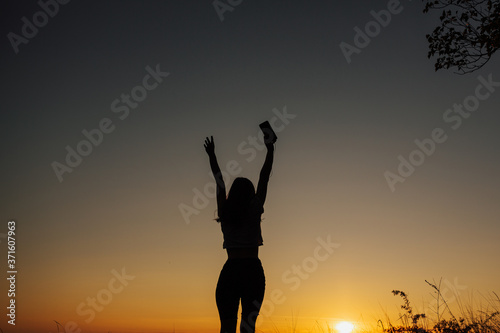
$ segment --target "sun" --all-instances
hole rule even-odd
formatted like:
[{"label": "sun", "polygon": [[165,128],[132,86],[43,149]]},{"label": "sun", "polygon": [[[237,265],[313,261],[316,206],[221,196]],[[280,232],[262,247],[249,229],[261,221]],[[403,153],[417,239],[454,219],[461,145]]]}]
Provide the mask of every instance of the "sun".
[{"label": "sun", "polygon": [[352,332],[354,328],[354,324],[350,322],[346,321],[342,321],[338,323],[337,323],[335,327],[338,332],[339,333],[350,333]]}]

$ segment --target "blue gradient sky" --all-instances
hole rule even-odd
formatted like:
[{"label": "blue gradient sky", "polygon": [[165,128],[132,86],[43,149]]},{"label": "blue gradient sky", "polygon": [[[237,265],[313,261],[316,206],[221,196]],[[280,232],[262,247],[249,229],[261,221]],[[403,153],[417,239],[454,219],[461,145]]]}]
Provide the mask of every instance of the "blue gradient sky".
[{"label": "blue gradient sky", "polygon": [[[237,160],[243,175],[256,182],[265,155],[261,151],[250,163],[237,147],[259,132],[258,124],[285,110],[294,116],[278,135],[274,167],[265,208],[261,254],[266,274],[269,300],[273,290],[282,290],[284,299],[268,316],[261,316],[263,330],[282,325],[292,314],[304,328],[337,320],[370,321],[384,310],[396,312],[400,302],[389,293],[394,289],[407,290],[424,309],[432,291],[423,280],[459,281],[461,295],[499,291],[499,267],[493,263],[500,252],[499,233],[499,87],[455,130],[443,117],[446,111],[475,93],[480,76],[500,82],[500,63],[496,57],[480,71],[461,76],[449,71],[434,72],[434,61],[427,59],[427,35],[439,21],[439,13],[423,14],[421,1],[400,1],[401,10],[348,64],[338,45],[342,42],[353,44],[355,29],[374,19],[369,12],[387,9],[387,1],[320,2],[300,1],[244,1],[220,20],[210,1],[73,1],[59,7],[59,12],[15,53],[6,34],[21,32],[23,15],[30,19],[41,9],[36,1],[7,2],[2,5],[1,69],[4,85],[1,103],[2,154],[1,231],[5,233],[7,220],[16,219],[18,235],[18,332],[55,330],[53,321],[74,322],[85,331],[163,332],[167,330],[216,332],[219,326],[213,291],[225,257],[213,199],[186,223],[178,207],[182,204],[193,206],[194,189],[202,190],[211,180],[203,142],[205,136],[214,135],[220,165]],[[387,171],[397,173],[400,154],[406,159],[417,147],[413,141],[428,139],[435,128],[442,128],[448,138],[392,192],[383,174]],[[51,165],[55,161],[65,164],[66,146],[74,148],[84,138],[82,131],[95,129],[105,117],[116,127],[60,182]],[[157,67],[169,73],[123,121],[110,104],[143,83],[147,69]],[[122,268],[134,277],[88,324],[76,308],[89,297],[95,297]],[[329,238],[340,246],[293,289],[282,275],[312,258],[319,238]],[[2,321],[0,328],[12,328]]]}]

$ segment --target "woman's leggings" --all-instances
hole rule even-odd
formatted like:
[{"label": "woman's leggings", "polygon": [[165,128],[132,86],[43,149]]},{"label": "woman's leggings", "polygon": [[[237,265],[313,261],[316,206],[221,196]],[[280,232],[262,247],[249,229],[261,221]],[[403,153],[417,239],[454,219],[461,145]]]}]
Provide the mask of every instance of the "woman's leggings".
[{"label": "woman's leggings", "polygon": [[[216,301],[222,326],[226,327],[225,331],[231,332],[236,330],[237,315],[240,299],[242,307],[242,318],[240,326],[240,332],[255,332],[255,322],[262,304],[265,288],[265,278],[263,268],[259,258],[231,258],[226,261],[221,271],[217,285],[216,292]],[[234,326],[234,330],[227,326]]]}]

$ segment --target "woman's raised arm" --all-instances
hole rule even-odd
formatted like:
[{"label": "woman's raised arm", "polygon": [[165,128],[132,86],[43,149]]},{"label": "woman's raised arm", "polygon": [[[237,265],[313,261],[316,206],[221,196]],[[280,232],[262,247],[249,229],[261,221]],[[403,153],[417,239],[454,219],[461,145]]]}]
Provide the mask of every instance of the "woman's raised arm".
[{"label": "woman's raised arm", "polygon": [[274,145],[275,144],[271,143],[266,144],[267,150],[265,161],[261,170],[256,195],[260,200],[263,205],[266,199],[268,183],[272,168],[274,151]]},{"label": "woman's raised arm", "polygon": [[218,164],[217,159],[215,153],[215,145],[213,140],[213,136],[212,135],[210,139],[206,137],[204,145],[206,151],[209,157],[210,165],[214,178],[216,182],[216,194],[218,211],[220,216],[224,204],[226,200],[226,191],[222,173]]}]

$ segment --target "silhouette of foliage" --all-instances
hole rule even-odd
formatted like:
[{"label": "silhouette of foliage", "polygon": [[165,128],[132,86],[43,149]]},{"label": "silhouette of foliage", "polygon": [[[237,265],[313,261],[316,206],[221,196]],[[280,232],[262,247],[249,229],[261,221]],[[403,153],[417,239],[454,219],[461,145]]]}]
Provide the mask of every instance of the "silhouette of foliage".
[{"label": "silhouette of foliage", "polygon": [[[461,317],[457,318],[450,312],[451,318],[438,320],[432,327],[427,327],[419,321],[427,317],[424,313],[414,314],[413,309],[411,305],[407,294],[402,291],[397,290],[393,290],[392,294],[402,296],[404,304],[400,306],[405,312],[399,318],[402,324],[398,326],[394,326],[389,321],[387,329],[382,326],[384,333],[500,333],[499,311],[492,311],[486,312],[480,311],[479,316],[470,313],[465,318]],[[425,281],[432,287],[441,295],[440,287]],[[500,304],[500,299],[497,295],[497,300]]]},{"label": "silhouette of foliage", "polygon": [[426,2],[424,13],[434,10],[443,10],[440,17],[441,25],[436,27],[431,34],[426,35],[429,45],[428,59],[436,55],[435,70],[457,67],[457,74],[470,73],[484,66],[490,59],[493,54],[500,46],[500,0],[422,0]]},{"label": "silhouette of foliage", "polygon": [[396,290],[391,291],[394,295],[398,295],[403,298],[404,304],[400,307],[407,312],[400,317],[403,323],[404,324],[399,326],[395,327],[391,325],[385,332],[392,333],[401,333],[408,332],[419,333],[423,333],[427,331],[417,325],[419,320],[425,318],[425,314],[421,313],[417,314],[414,314],[407,294],[402,291]]}]

